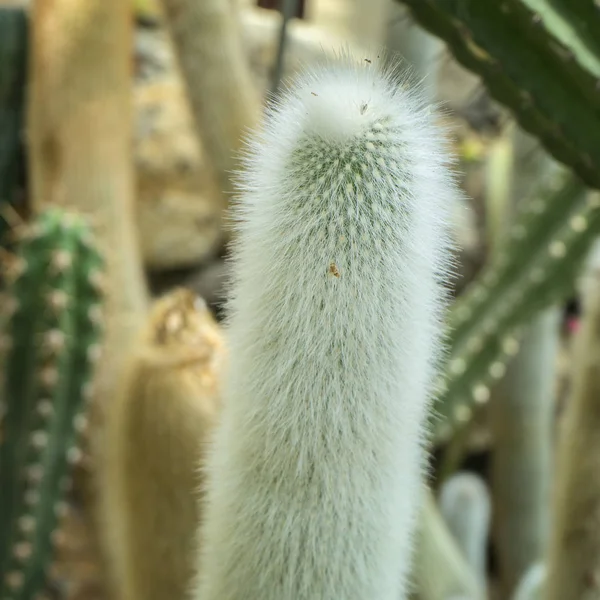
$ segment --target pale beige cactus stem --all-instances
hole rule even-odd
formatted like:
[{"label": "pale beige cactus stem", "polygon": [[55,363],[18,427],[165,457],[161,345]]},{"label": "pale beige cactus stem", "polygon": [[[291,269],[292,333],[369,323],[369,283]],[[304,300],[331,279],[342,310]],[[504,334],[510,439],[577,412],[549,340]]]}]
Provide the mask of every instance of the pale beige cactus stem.
[{"label": "pale beige cactus stem", "polygon": [[85,214],[98,233],[101,249],[107,260],[107,327],[104,341],[115,365],[144,316],[147,300],[134,211],[134,176],[131,146],[132,142],[131,57],[132,16],[130,3],[119,0],[39,0],[32,5],[32,30],[28,118],[29,165],[31,176],[31,197],[36,213],[48,204],[67,206]]},{"label": "pale beige cactus stem", "polygon": [[193,574],[196,528],[202,517],[200,497],[203,484],[203,458],[220,409],[220,373],[226,354],[222,332],[203,301],[187,289],[175,289],[153,305],[139,340],[127,361],[127,369],[108,412],[105,459],[101,465],[104,485],[99,490],[105,526],[114,542],[108,549],[110,559],[122,561],[118,566],[121,572],[115,595],[122,600],[184,600]]},{"label": "pale beige cactus stem", "polygon": [[[106,259],[106,298],[104,346],[105,351],[94,381],[95,408],[101,408],[112,395],[114,383],[135,332],[145,317],[147,300],[135,220],[132,145],[132,17],[131,4],[122,0],[37,0],[32,7],[31,21],[32,27],[28,100],[28,132],[31,197],[34,211],[38,212],[49,204],[66,206],[86,215],[96,231],[100,248]],[[100,454],[105,446],[99,438],[97,448]]]},{"label": "pale beige cactus stem", "polygon": [[600,270],[597,264],[590,271],[584,296],[582,325],[574,349],[574,375],[572,394],[565,413],[560,433],[553,524],[550,545],[547,580],[543,597],[547,600],[595,600],[600,598],[600,348]]},{"label": "pale beige cactus stem", "polygon": [[261,100],[251,76],[250,68],[243,49],[238,20],[233,3],[220,0],[163,0],[163,10],[188,90],[191,106],[199,137],[219,180],[224,196],[224,208],[233,189],[231,182],[232,171],[238,168],[239,153],[246,130],[257,126],[261,115]]}]

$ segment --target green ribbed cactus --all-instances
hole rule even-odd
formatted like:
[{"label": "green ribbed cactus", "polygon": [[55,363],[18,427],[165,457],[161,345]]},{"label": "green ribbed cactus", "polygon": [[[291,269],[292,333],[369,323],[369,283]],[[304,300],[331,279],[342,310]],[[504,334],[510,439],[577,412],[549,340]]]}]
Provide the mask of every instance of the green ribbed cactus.
[{"label": "green ribbed cactus", "polygon": [[483,2],[479,0],[398,0],[410,8],[414,17],[424,28],[445,41],[456,59],[464,66],[480,76],[492,96],[511,110],[522,127],[539,138],[547,150],[559,161],[567,165],[591,187],[600,188],[600,96],[598,83],[600,79],[600,6],[591,0],[504,0],[500,2]]},{"label": "green ribbed cactus", "polygon": [[570,173],[562,173],[542,184],[542,189],[529,201],[523,203],[513,225],[507,232],[495,256],[454,305],[448,322],[450,350],[445,372],[439,383],[438,419],[434,423],[437,439],[445,439],[456,428],[469,420],[476,405],[486,403],[490,395],[489,386],[503,377],[507,361],[518,352],[521,328],[540,310],[564,298],[572,289],[582,261],[600,231],[600,203],[597,195],[587,193],[582,182]]},{"label": "green ribbed cactus", "polygon": [[94,247],[86,224],[77,218],[55,209],[41,214],[20,241],[18,248],[19,273],[10,284],[2,302],[0,415],[2,414],[0,448],[0,597],[4,600],[30,600],[44,583],[46,567],[51,557],[53,532],[61,512],[61,499],[69,482],[69,465],[78,458],[77,435],[86,421],[82,413],[94,362],[99,350],[101,296],[100,291],[101,259]]}]

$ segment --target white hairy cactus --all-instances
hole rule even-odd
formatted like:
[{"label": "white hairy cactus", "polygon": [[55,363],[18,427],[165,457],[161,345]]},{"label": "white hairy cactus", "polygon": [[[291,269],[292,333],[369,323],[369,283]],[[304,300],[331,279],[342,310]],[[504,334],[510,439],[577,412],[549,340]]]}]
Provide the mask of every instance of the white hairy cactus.
[{"label": "white hairy cactus", "polygon": [[227,322],[231,359],[225,385],[224,411],[209,464],[206,516],[195,598],[206,600],[401,600],[404,596],[425,460],[423,445],[435,366],[441,349],[440,322],[445,301],[444,282],[449,270],[448,212],[457,192],[440,132],[428,107],[393,71],[383,69],[379,57],[354,59],[345,55],[306,74],[268,112],[265,127],[250,143],[240,184],[242,198],[236,210],[237,235],[233,252],[233,285]]}]

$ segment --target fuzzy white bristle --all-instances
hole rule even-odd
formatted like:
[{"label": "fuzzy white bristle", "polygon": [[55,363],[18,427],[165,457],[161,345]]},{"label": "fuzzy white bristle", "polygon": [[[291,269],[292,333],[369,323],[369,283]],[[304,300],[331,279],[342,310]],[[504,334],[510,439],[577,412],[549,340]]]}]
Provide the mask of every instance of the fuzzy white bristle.
[{"label": "fuzzy white bristle", "polygon": [[238,234],[233,253],[233,286],[227,321],[231,358],[225,381],[224,410],[209,463],[206,515],[195,598],[201,600],[400,600],[404,597],[424,462],[423,444],[436,361],[441,346],[440,323],[445,295],[442,287],[450,265],[449,212],[457,193],[440,131],[420,95],[374,57],[369,61],[344,56],[304,75],[269,112],[262,132],[251,141],[240,181],[241,198],[235,212]]}]

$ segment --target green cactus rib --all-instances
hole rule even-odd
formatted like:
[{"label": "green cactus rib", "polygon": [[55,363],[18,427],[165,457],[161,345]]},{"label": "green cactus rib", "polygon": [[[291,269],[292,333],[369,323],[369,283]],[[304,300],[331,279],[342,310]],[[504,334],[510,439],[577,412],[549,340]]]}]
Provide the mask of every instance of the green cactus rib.
[{"label": "green cactus rib", "polygon": [[101,300],[99,283],[102,261],[93,244],[85,222],[52,208],[40,216],[18,247],[21,273],[8,288],[3,306],[2,349],[2,437],[0,445],[0,599],[29,600],[44,584],[46,567],[52,555],[52,535],[64,504],[60,502],[69,483],[69,465],[77,456],[77,433],[84,418],[82,413],[100,337],[99,313]]},{"label": "green cactus rib", "polygon": [[542,23],[569,51],[562,54],[568,61],[572,59],[579,61],[584,68],[599,76],[600,39],[598,33],[600,14],[600,7],[591,0],[524,0],[524,4],[539,17],[534,19],[536,23]]},{"label": "green cactus rib", "polygon": [[482,2],[478,0],[397,0],[408,6],[416,20],[427,30],[444,40],[455,57],[461,64],[481,77],[492,96],[510,109],[523,129],[538,137],[547,150],[559,161],[570,167],[589,187],[600,188],[600,55],[597,47],[600,43],[600,9],[584,11],[582,2],[542,0],[503,0],[499,2]]},{"label": "green cactus rib", "polygon": [[[0,206],[13,200],[16,187],[25,161],[21,134],[24,116],[27,51],[27,17],[24,7],[0,7]],[[0,211],[0,241],[4,241],[7,225]]]},{"label": "green cactus rib", "polygon": [[[544,182],[538,192],[530,200],[523,203],[514,224],[502,238],[501,243],[504,250],[498,254],[462,297],[457,300],[449,318],[449,326],[452,331],[452,347],[459,349],[472,337],[473,331],[489,310],[489,304],[498,298],[490,297],[491,287],[501,290],[510,288],[512,282],[526,275],[531,265],[523,257],[534,248],[539,248],[548,242],[549,233],[558,231],[564,223],[576,213],[579,205],[583,202],[586,189],[578,179],[562,171],[553,176],[548,182]],[[510,260],[511,255],[518,260]]]},{"label": "green cactus rib", "polygon": [[[510,0],[503,8],[504,12],[511,12],[519,20],[528,36],[542,47],[550,46],[556,65],[566,77],[571,77],[573,81],[587,97],[592,106],[598,107],[598,91],[596,87],[600,77],[600,62],[598,48],[598,42],[589,36],[578,14],[572,11],[570,4],[560,0]],[[600,10],[591,22],[595,20],[600,30]]]},{"label": "green cactus rib", "polygon": [[549,183],[549,189],[525,205],[505,239],[497,261],[490,263],[454,306],[449,319],[449,356],[440,384],[434,427],[437,441],[445,439],[454,429],[469,420],[476,405],[485,403],[489,398],[489,387],[504,375],[506,361],[518,352],[521,329],[536,312],[565,297],[572,289],[579,269],[592,244],[600,232],[600,205],[596,195],[587,194],[584,186],[574,175],[567,173],[558,187],[556,181]]}]

